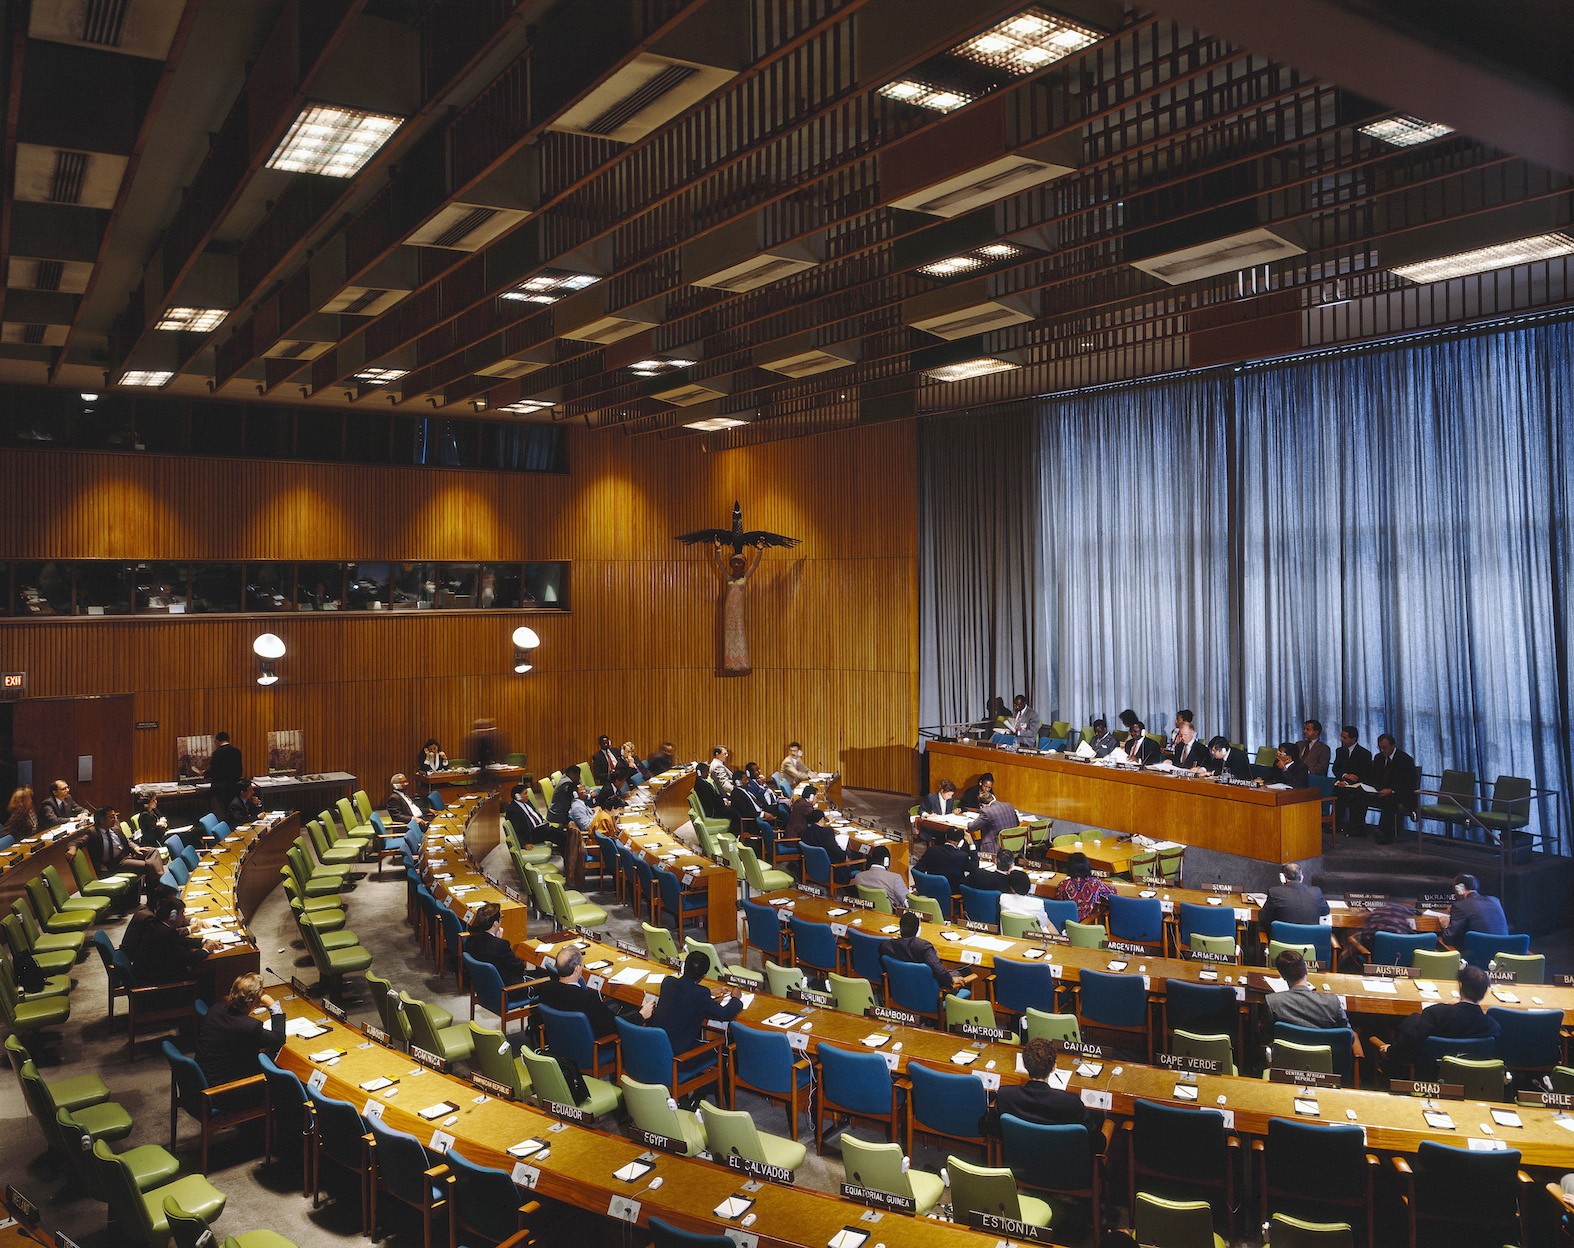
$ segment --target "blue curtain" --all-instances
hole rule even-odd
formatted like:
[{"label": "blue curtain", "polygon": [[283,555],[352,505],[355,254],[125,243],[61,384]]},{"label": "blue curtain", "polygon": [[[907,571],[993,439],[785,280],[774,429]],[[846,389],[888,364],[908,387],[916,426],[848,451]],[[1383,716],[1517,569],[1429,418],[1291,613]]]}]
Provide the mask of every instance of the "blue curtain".
[{"label": "blue curtain", "polygon": [[[1445,768],[1524,776],[1558,796],[1534,806],[1532,823],[1567,853],[1574,703],[1568,683],[1574,643],[1568,515],[1574,456],[1564,414],[1574,408],[1574,326],[1563,321],[1077,395],[1039,404],[1035,469],[1039,483],[1037,580],[1030,587],[955,577],[944,565],[967,557],[963,523],[997,486],[972,466],[997,462],[1021,443],[998,417],[927,420],[920,447],[945,446],[954,467],[944,509],[928,496],[922,512],[925,583],[951,584],[958,594],[925,601],[923,648],[938,660],[950,643],[967,644],[955,618],[998,617],[1015,636],[1044,639],[1037,709],[1077,724],[1131,705],[1156,732],[1180,706],[1194,709],[1199,730],[1256,745],[1298,738],[1303,718],[1322,719],[1331,746],[1342,723],[1354,724],[1367,745],[1388,730],[1432,777]],[[951,662],[944,690],[924,663],[925,709],[956,701],[967,665]],[[953,457],[963,435],[974,443],[966,462]],[[960,603],[967,586],[989,600]]]}]

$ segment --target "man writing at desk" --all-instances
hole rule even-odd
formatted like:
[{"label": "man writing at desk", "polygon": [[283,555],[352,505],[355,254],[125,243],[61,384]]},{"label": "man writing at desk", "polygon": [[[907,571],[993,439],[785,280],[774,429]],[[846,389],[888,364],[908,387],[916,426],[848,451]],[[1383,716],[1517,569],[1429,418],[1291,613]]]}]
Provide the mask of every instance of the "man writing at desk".
[{"label": "man writing at desk", "polygon": [[955,813],[957,808],[956,789],[955,783],[948,779],[941,779],[935,791],[924,796],[920,802],[921,813],[934,815]]},{"label": "man writing at desk", "polygon": [[1321,916],[1329,914],[1330,908],[1319,887],[1303,882],[1303,868],[1298,862],[1285,863],[1280,874],[1280,883],[1269,889],[1265,900],[1259,911],[1258,925],[1266,933],[1271,931],[1271,925],[1275,920],[1298,924],[1317,924]]},{"label": "man writing at desk", "polygon": [[1213,761],[1209,769],[1213,775],[1227,777],[1240,780],[1248,780],[1252,778],[1249,758],[1244,750],[1234,748],[1226,736],[1220,735],[1210,739],[1209,748]]},{"label": "man writing at desk", "polygon": [[1271,992],[1265,1000],[1265,1043],[1273,1043],[1273,1028],[1276,1022],[1311,1028],[1343,1028],[1350,1032],[1353,1058],[1359,1060],[1363,1055],[1362,1048],[1337,995],[1315,991],[1308,982],[1308,969],[1300,952],[1292,949],[1280,953],[1274,964],[1286,986],[1283,991]]},{"label": "man writing at desk", "polygon": [[1199,768],[1206,770],[1208,761],[1207,752],[1197,737],[1195,725],[1188,718],[1178,724],[1176,739],[1170,754],[1170,759],[1175,769],[1184,771]]}]

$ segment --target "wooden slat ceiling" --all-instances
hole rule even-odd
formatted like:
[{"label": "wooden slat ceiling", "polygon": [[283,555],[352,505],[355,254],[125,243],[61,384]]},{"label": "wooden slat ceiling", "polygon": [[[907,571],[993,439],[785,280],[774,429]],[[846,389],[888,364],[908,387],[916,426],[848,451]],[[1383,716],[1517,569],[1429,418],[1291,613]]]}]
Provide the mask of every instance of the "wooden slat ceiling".
[{"label": "wooden slat ceiling", "polygon": [[[1416,285],[1389,266],[1568,226],[1571,161],[1549,167],[1470,136],[1471,99],[1453,110],[1454,130],[1402,147],[1361,130],[1406,111],[1402,91],[1379,102],[1333,79],[1324,53],[1320,76],[1118,0],[1069,0],[1055,6],[975,0],[483,0],[460,6],[379,0],[263,1],[227,50],[203,23],[212,4],[128,0],[206,44],[195,61],[177,34],[157,92],[133,74],[120,125],[90,112],[64,120],[38,108],[35,66],[49,66],[52,86],[93,68],[86,51],[63,57],[38,24],[53,3],[34,0],[32,29],[12,17],[7,147],[90,151],[97,132],[138,153],[150,140],[187,153],[181,194],[153,194],[154,170],[129,165],[114,203],[99,211],[4,198],[0,243],[9,283],[0,378],[98,388],[133,370],[172,373],[171,390],[294,403],[401,404],[733,445],[997,402],[1083,385],[1236,361],[1569,303],[1574,270],[1562,256],[1477,277]],[[392,139],[352,178],[267,169],[280,136],[311,101],[363,108],[404,119]],[[211,115],[159,106],[187,77],[215,71],[227,55],[249,67]],[[1073,33],[1024,59],[971,55],[1047,19],[1064,19]],[[23,289],[58,277],[35,261],[92,266],[87,288]],[[157,329],[170,307],[220,309],[204,330]],[[1198,267],[1189,249],[1222,247],[1239,260]],[[1483,97],[1477,113],[1501,142],[1502,120]],[[1469,76],[1477,95],[1501,71],[1480,65]],[[960,381],[930,370],[985,360]],[[1175,0],[1177,12],[1209,13],[1197,0]]]}]

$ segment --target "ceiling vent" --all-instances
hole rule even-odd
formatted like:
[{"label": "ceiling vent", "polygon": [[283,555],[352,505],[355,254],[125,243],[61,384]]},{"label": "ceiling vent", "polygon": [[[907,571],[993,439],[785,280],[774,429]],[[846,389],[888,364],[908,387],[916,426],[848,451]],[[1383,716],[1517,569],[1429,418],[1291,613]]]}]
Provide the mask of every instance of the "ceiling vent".
[{"label": "ceiling vent", "polygon": [[1179,285],[1226,273],[1231,273],[1284,258],[1305,254],[1306,249],[1276,230],[1259,228],[1161,254],[1131,261],[1134,267],[1172,285]]},{"label": "ceiling vent", "polygon": [[763,244],[764,226],[761,213],[755,211],[735,218],[685,244],[682,255],[682,267],[685,280],[693,285],[739,293],[748,292],[785,279],[812,268],[821,262],[820,239],[816,237],[767,247]]},{"label": "ceiling vent", "polygon": [[548,124],[547,128],[628,143],[642,138],[702,100],[735,76],[734,70],[642,52],[621,67]]},{"label": "ceiling vent", "polygon": [[892,202],[893,207],[944,217],[954,217],[1053,180],[1073,171],[1071,166],[1054,164],[1017,155],[1003,157],[966,173],[943,180]]},{"label": "ceiling vent", "polygon": [[[766,350],[777,358],[757,361],[759,367],[790,378],[799,378],[846,367],[858,361],[857,343],[839,344],[833,347],[813,347],[806,341],[789,341],[772,343]],[[778,354],[785,348],[789,354]],[[797,351],[792,348],[802,346]]]},{"label": "ceiling vent", "polygon": [[35,323],[6,322],[0,335],[0,340],[7,344],[14,345],[47,347],[48,346],[64,346],[70,327],[66,325],[58,325]]},{"label": "ceiling vent", "polygon": [[30,37],[54,43],[78,44],[98,48],[108,48],[124,54],[160,60],[166,59],[185,6],[184,0],[33,0],[30,9],[27,32]]},{"label": "ceiling vent", "polygon": [[1015,295],[992,300],[986,297],[986,285],[982,278],[960,283],[908,300],[903,306],[903,319],[911,326],[943,339],[953,340],[1002,329],[1036,319],[1031,300],[1028,295]]},{"label": "ceiling vent", "polygon": [[652,328],[653,322],[618,316],[606,316],[574,329],[562,331],[562,337],[599,344],[611,343]]},{"label": "ceiling vent", "polygon": [[318,342],[293,339],[286,339],[273,344],[263,353],[265,357],[270,358],[300,361],[312,360],[329,350],[334,344],[330,342]]},{"label": "ceiling vent", "polygon": [[113,208],[127,164],[127,157],[19,143],[16,149],[14,197],[19,200],[105,209]]},{"label": "ceiling vent", "polygon": [[529,217],[529,211],[455,201],[447,204],[407,237],[404,242],[412,245],[437,247],[468,252],[476,252]]},{"label": "ceiling vent", "polygon": [[771,253],[763,253],[720,272],[705,277],[691,279],[694,285],[725,290],[735,293],[744,293],[787,278],[815,266],[818,261],[797,258]]},{"label": "ceiling vent", "polygon": [[672,389],[653,392],[652,397],[673,405],[687,407],[721,398],[728,392],[699,383],[689,383]]},{"label": "ceiling vent", "polygon": [[7,268],[7,286],[11,288],[72,294],[85,293],[94,266],[89,262],[18,256],[11,256]]}]

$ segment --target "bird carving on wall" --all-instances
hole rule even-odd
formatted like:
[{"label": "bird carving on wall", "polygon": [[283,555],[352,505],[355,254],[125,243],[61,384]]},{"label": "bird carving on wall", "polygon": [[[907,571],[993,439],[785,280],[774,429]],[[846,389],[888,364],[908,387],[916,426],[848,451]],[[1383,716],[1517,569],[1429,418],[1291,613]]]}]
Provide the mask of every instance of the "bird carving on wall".
[{"label": "bird carving on wall", "polygon": [[[761,530],[744,531],[740,504],[735,500],[731,529],[711,528],[677,536],[676,540],[688,545],[711,543],[710,561],[722,587],[719,622],[721,651],[717,674],[725,676],[744,676],[752,671],[744,620],[744,591],[767,546],[790,548],[799,544],[799,539]],[[733,554],[724,562],[722,556],[723,543],[731,543]],[[753,547],[752,562],[743,552]]]},{"label": "bird carving on wall", "polygon": [[734,556],[741,555],[746,547],[792,547],[799,544],[800,539],[785,536],[767,531],[743,531],[741,505],[735,499],[731,530],[717,528],[705,529],[677,536],[676,540],[688,545],[710,542],[715,544],[728,543],[732,544]]}]

